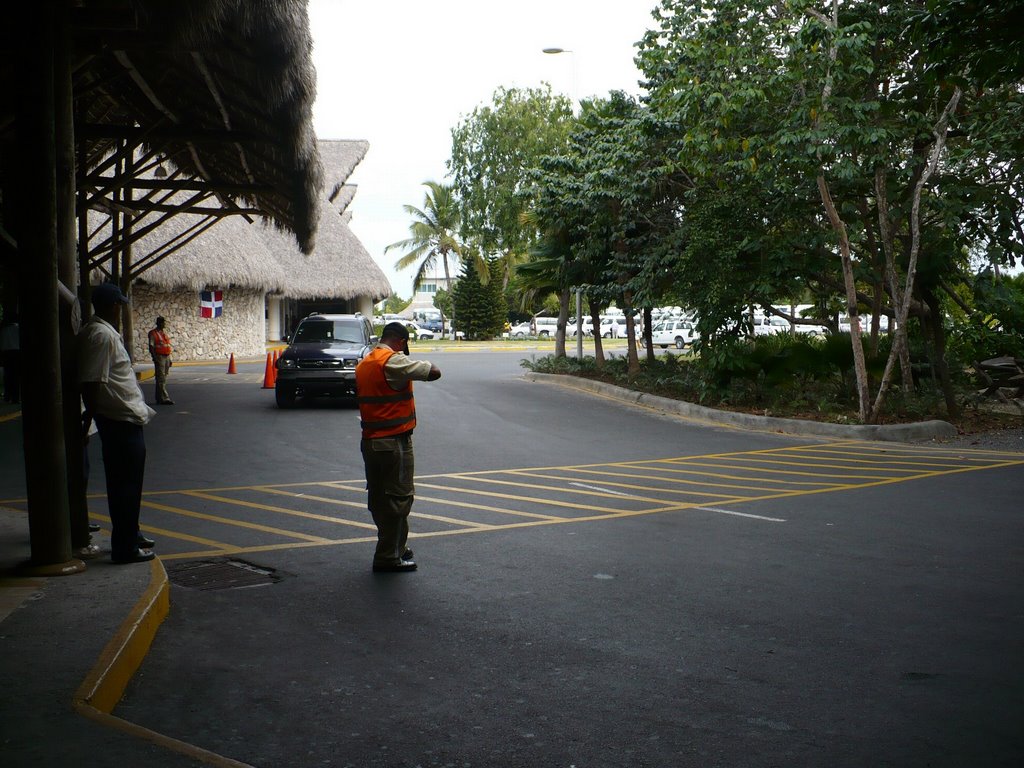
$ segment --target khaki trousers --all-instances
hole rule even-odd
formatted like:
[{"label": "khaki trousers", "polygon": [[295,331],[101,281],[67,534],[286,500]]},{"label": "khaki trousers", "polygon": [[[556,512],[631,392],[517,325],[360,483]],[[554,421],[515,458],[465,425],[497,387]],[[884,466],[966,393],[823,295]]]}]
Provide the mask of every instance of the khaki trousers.
[{"label": "khaki trousers", "polygon": [[361,440],[361,451],[363,458],[367,485],[368,507],[378,531],[378,541],[374,557],[374,565],[394,565],[399,563],[406,548],[409,531],[408,520],[414,498],[414,456],[411,432],[393,437],[365,439]]},{"label": "khaki trousers", "polygon": [[170,355],[153,355],[155,380],[156,386],[156,399],[158,403],[166,402],[170,400],[166,387],[166,382],[170,367]]}]

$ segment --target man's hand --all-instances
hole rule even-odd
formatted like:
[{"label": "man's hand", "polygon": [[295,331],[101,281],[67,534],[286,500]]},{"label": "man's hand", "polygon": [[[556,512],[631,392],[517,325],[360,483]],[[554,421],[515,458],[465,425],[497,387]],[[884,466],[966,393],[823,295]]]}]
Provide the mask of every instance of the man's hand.
[{"label": "man's hand", "polygon": [[426,381],[435,381],[441,377],[441,371],[435,364],[431,364],[431,368]]}]

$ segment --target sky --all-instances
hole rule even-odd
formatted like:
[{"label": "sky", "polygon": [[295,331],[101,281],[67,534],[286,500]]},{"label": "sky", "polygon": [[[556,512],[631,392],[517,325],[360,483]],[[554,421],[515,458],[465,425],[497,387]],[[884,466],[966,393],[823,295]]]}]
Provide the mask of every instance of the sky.
[{"label": "sky", "polygon": [[[359,186],[349,209],[352,213],[351,228],[388,277],[395,293],[410,299],[413,269],[397,272],[393,266],[401,251],[383,252],[387,245],[408,238],[411,220],[402,205],[423,206],[426,180],[445,181],[453,128],[479,106],[491,104],[494,91],[500,87],[539,87],[545,80],[557,92],[576,100],[619,90],[639,95],[640,72],[634,67],[635,44],[653,24],[651,14],[658,0],[525,0],[497,3],[486,0],[387,0],[376,2],[344,0],[310,0],[309,9],[317,83],[313,125],[319,139],[367,139],[370,151],[348,181]],[[547,56],[541,49],[558,47],[572,52]]]}]

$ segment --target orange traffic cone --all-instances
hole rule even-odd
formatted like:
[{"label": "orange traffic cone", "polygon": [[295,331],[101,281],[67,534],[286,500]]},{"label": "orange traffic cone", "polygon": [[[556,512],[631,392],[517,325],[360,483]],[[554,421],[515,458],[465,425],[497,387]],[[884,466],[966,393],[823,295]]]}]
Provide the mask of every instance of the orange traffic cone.
[{"label": "orange traffic cone", "polygon": [[231,353],[229,359],[229,363],[227,373],[230,374],[237,374],[233,353]]},{"label": "orange traffic cone", "polygon": [[273,366],[272,353],[268,352],[267,357],[265,371],[265,375],[262,387],[264,389],[271,389],[275,388],[275,370]]}]

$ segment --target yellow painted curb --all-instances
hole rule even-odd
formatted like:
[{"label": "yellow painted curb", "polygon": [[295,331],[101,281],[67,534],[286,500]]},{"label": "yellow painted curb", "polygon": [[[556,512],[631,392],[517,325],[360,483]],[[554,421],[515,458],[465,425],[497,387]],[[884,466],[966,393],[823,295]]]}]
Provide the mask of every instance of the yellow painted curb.
[{"label": "yellow painted curb", "polygon": [[167,573],[159,559],[151,561],[151,577],[149,586],[120,628],[104,649],[95,665],[76,692],[74,700],[76,704],[82,703],[104,713],[110,713],[120,699],[128,683],[140,665],[151,645],[157,630],[169,612],[169,590]]},{"label": "yellow painted curb", "polygon": [[80,686],[73,699],[73,707],[77,713],[96,722],[207,764],[221,768],[253,768],[253,766],[223,756],[119,718],[111,714],[149,649],[159,627],[169,613],[169,589],[167,573],[161,561],[157,558],[151,562],[150,585],[101,654],[96,664]]}]

